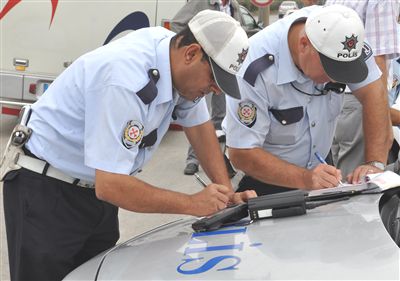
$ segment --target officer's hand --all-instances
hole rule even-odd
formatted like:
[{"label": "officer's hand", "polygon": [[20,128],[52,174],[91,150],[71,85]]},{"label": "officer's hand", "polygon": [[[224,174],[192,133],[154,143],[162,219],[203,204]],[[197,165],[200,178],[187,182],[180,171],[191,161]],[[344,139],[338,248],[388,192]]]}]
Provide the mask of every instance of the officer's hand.
[{"label": "officer's hand", "polygon": [[352,173],[347,176],[347,180],[349,183],[356,184],[363,182],[365,180],[365,176],[368,174],[375,173],[380,173],[384,172],[380,169],[371,165],[362,165],[358,167],[357,167]]},{"label": "officer's hand", "polygon": [[210,184],[205,188],[201,191],[197,193],[190,196],[191,200],[191,207],[192,211],[191,214],[197,216],[203,216],[210,215],[222,209],[226,208],[229,201],[229,196],[231,196],[232,192],[231,188],[223,185],[215,184]]},{"label": "officer's hand", "polygon": [[258,196],[254,190],[245,190],[247,191],[232,193],[229,199],[229,203],[236,204],[247,202],[249,198],[253,198]]},{"label": "officer's hand", "polygon": [[341,171],[333,166],[325,164],[320,164],[313,169],[314,170],[309,170],[305,172],[305,179],[306,187],[310,189],[318,189],[336,187],[339,183],[342,178]]}]

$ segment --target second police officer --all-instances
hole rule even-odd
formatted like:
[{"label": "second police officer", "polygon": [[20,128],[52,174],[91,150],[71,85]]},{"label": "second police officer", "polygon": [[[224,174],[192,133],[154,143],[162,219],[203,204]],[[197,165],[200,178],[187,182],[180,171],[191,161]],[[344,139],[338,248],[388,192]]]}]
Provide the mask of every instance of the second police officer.
[{"label": "second police officer", "polygon": [[227,97],[227,116],[222,125],[227,135],[227,143],[231,160],[236,167],[244,171],[246,175],[239,184],[239,190],[254,188],[259,195],[285,191],[295,188],[306,189],[318,189],[336,186],[342,178],[341,171],[330,165],[322,164],[316,155],[318,152],[324,159],[328,154],[331,146],[337,118],[341,109],[343,99],[344,83],[348,85],[363,106],[364,131],[366,138],[366,163],[356,168],[347,180],[354,183],[358,182],[365,174],[383,171],[370,163],[377,162],[386,163],[387,155],[391,139],[389,128],[388,108],[384,90],[379,80],[381,73],[374,60],[371,49],[364,41],[364,27],[355,10],[339,5],[326,7],[314,6],[304,8],[281,20],[274,23],[250,38],[250,46],[248,55],[238,75],[241,100],[235,100]]}]

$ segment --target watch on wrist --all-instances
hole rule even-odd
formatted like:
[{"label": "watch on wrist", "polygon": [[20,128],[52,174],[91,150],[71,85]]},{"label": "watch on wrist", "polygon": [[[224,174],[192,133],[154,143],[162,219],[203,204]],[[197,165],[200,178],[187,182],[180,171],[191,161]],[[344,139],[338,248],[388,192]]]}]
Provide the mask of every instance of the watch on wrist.
[{"label": "watch on wrist", "polygon": [[384,170],[386,166],[385,164],[379,161],[372,161],[364,163],[367,165],[373,166],[379,169]]}]

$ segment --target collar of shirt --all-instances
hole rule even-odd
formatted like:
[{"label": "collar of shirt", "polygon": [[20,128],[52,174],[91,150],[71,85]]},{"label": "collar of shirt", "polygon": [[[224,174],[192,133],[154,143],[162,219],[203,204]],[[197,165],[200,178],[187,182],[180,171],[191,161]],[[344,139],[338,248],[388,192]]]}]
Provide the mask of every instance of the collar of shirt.
[{"label": "collar of shirt", "polygon": [[166,37],[160,41],[156,49],[156,68],[158,69],[160,76],[158,83],[157,81],[158,95],[155,100],[156,104],[159,104],[173,100],[173,90],[171,73],[170,56],[170,42],[173,35]]},{"label": "collar of shirt", "polygon": [[280,42],[280,46],[278,58],[278,66],[277,85],[281,85],[284,84],[289,83],[296,80],[300,82],[306,79],[302,73],[296,66],[294,63],[289,49],[287,37],[287,33],[283,33]]}]

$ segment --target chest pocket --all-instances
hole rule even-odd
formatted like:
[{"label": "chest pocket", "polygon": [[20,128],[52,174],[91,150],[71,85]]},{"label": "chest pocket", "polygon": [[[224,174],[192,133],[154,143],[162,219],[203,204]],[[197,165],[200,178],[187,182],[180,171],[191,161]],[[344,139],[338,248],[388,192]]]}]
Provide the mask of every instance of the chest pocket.
[{"label": "chest pocket", "polygon": [[142,89],[137,92],[138,97],[142,100],[143,103],[147,105],[151,103],[156,97],[158,93],[158,88],[157,90],[156,84],[158,81],[160,77],[159,72],[157,69],[151,69],[148,71],[149,81]]},{"label": "chest pocket", "polygon": [[270,125],[270,130],[266,138],[266,142],[273,144],[282,144],[287,145],[296,143],[296,142],[302,134],[302,122],[300,122],[304,116],[304,111],[302,106],[298,107],[283,109],[270,109],[269,113],[271,122]]}]

